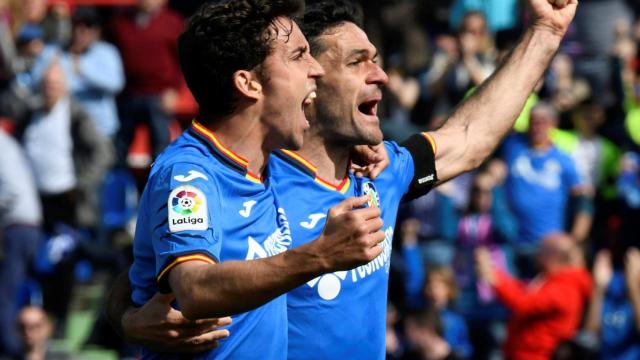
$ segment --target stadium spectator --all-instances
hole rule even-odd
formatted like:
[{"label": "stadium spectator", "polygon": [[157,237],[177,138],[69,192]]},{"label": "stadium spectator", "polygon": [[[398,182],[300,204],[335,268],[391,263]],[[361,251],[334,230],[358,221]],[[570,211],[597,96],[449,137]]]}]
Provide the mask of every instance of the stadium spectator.
[{"label": "stadium spectator", "polygon": [[503,182],[506,172],[502,162],[492,160],[486,168],[475,176],[472,185],[469,206],[459,222],[455,245],[456,249],[453,265],[460,294],[456,303],[456,308],[464,317],[469,326],[475,359],[489,359],[499,352],[499,343],[503,338],[506,310],[497,300],[491,287],[478,280],[473,266],[474,250],[480,246],[486,246],[496,264],[504,270],[512,268],[509,243],[515,238],[517,227],[514,217],[510,214],[504,195]]},{"label": "stadium spectator", "polygon": [[572,120],[575,130],[555,130],[552,135],[553,141],[556,146],[570,154],[573,159],[580,176],[589,187],[600,189],[606,198],[611,198],[615,195],[615,191],[612,187],[612,181],[618,174],[619,164],[621,155],[618,146],[600,134],[599,130],[606,121],[606,112],[602,105],[594,98],[588,98],[577,105],[572,112]]},{"label": "stadium spectator", "polygon": [[119,103],[121,126],[117,141],[117,151],[119,165],[125,166],[129,147],[133,139],[136,126],[141,123],[149,125],[153,155],[154,159],[170,142],[169,123],[175,108],[178,90],[183,81],[179,66],[177,40],[184,27],[184,19],[166,6],[168,0],[139,0],[138,5],[134,10],[118,14],[112,19],[110,27],[114,42],[121,52],[126,79],[126,85]]},{"label": "stadium spectator", "polygon": [[17,324],[20,332],[22,342],[24,346],[24,352],[20,358],[27,360],[70,360],[74,359],[70,354],[52,349],[50,342],[53,332],[53,324],[45,311],[40,306],[26,306],[20,310]]},{"label": "stadium spectator", "polygon": [[4,354],[16,355],[19,350],[19,342],[15,327],[18,306],[17,302],[19,289],[26,277],[30,262],[34,256],[42,238],[41,224],[42,220],[40,201],[31,169],[20,145],[9,135],[0,130],[0,187],[0,243],[2,247],[2,257],[0,261],[0,357]]},{"label": "stadium spectator", "polygon": [[426,307],[432,307],[437,310],[440,318],[442,334],[444,339],[455,353],[462,358],[470,358],[473,349],[469,341],[469,335],[465,319],[456,312],[452,310],[452,306],[458,295],[458,290],[453,270],[447,266],[438,266],[430,267],[425,277],[425,266],[422,255],[417,245],[417,228],[420,224],[414,219],[409,219],[402,224],[402,261],[404,265],[405,295],[406,307],[412,311],[422,311]]},{"label": "stadium spectator", "polygon": [[107,139],[98,133],[89,117],[69,95],[64,71],[58,62],[52,62],[44,73],[41,80],[42,102],[41,107],[34,109],[25,108],[17,122],[16,135],[21,139],[33,169],[36,181],[42,200],[45,230],[50,231],[54,229],[55,224],[59,222],[74,226],[92,227],[96,225],[97,217],[96,201],[97,189],[104,174],[112,162],[113,156],[112,149]]},{"label": "stadium spectator", "polygon": [[[474,282],[475,274],[473,270],[473,254],[476,248],[480,246],[486,247],[492,254],[494,260],[505,270],[507,269],[507,259],[501,245],[512,240],[512,224],[508,224],[509,214],[495,214],[495,209],[505,208],[498,206],[494,207],[493,189],[495,185],[493,177],[488,173],[480,173],[476,175],[473,181],[471,191],[471,197],[467,211],[461,218],[458,224],[456,240],[456,253],[454,263],[458,285],[468,289],[476,287]],[[486,303],[493,297],[488,293],[484,292],[481,296]]]},{"label": "stadium spectator", "polygon": [[591,276],[581,264],[579,249],[574,240],[565,234],[558,233],[547,235],[540,245],[538,254],[541,271],[538,277],[528,284],[522,283],[494,266],[490,253],[484,248],[477,249],[476,256],[478,276],[493,287],[499,299],[511,311],[504,350],[505,357],[509,359],[537,360],[548,359],[561,341],[572,339],[580,325],[584,308],[591,290]]},{"label": "stadium spectator", "polygon": [[433,308],[428,308],[421,312],[408,315],[405,322],[405,332],[409,346],[408,350],[403,358],[407,360],[452,360],[461,359],[453,350],[444,338],[441,320],[437,309]]},{"label": "stadium spectator", "polygon": [[[514,242],[515,262],[521,277],[532,277],[535,273],[535,256],[539,242],[547,234],[564,230],[567,222],[571,227],[571,235],[580,242],[588,236],[592,219],[591,200],[588,189],[578,175],[574,162],[568,155],[562,152],[551,143],[550,131],[557,126],[558,116],[554,108],[541,101],[532,108],[529,130],[527,135],[513,134],[503,143],[502,156],[509,169],[506,181],[506,188],[511,209],[518,222],[518,239]],[[573,218],[566,220],[565,215],[570,198],[574,197],[576,204]]]},{"label": "stadium spectator", "polygon": [[101,34],[101,21],[95,8],[77,8],[72,17],[73,24],[71,41],[66,47],[52,46],[45,49],[34,66],[33,75],[35,83],[39,82],[43,72],[52,61],[59,61],[65,73],[70,93],[90,116],[97,130],[105,137],[114,138],[120,125],[114,96],[121,91],[124,85],[124,76],[120,56],[117,49],[112,45],[100,40]]},{"label": "stadium spectator", "polygon": [[570,56],[560,53],[553,59],[550,70],[545,78],[544,86],[550,100],[553,105],[561,114],[571,110],[581,102],[589,97],[591,90],[587,81],[574,75],[573,62]]},{"label": "stadium spectator", "polygon": [[611,360],[636,359],[640,358],[640,251],[636,248],[630,248],[626,254],[624,272],[614,269],[611,256],[608,250],[601,250],[596,256],[593,269],[594,286],[585,323],[585,330],[598,338],[600,346],[600,360]]},{"label": "stadium spectator", "polygon": [[429,304],[437,309],[442,325],[442,335],[444,339],[451,347],[451,351],[461,358],[467,359],[472,357],[473,349],[469,340],[469,335],[467,325],[465,319],[459,314],[452,310],[452,304],[458,295],[458,289],[456,285],[454,274],[452,269],[448,267],[434,267],[429,270],[424,289],[426,298]]},{"label": "stadium spectator", "polygon": [[[97,132],[90,118],[69,95],[66,87],[64,71],[58,62],[53,62],[44,73],[41,86],[42,102],[38,108],[30,108],[24,103],[17,122],[16,135],[20,138],[33,171],[42,204],[44,228],[47,233],[57,232],[56,226],[60,223],[75,227],[92,228],[96,226],[97,216],[97,201],[98,187],[113,158],[113,151],[108,140]],[[68,310],[73,284],[73,267],[69,266],[56,272],[54,278],[44,283],[44,306],[57,316],[57,331],[62,331]]]},{"label": "stadium spectator", "polygon": [[53,2],[50,5],[47,0],[24,0],[22,3],[21,11],[14,15],[17,15],[16,19],[24,24],[30,24],[40,26],[43,30],[45,43],[66,44],[69,40],[71,35],[70,8],[68,3],[64,1]]},{"label": "stadium spectator", "polygon": [[479,12],[468,12],[463,19],[457,37],[441,36],[437,41],[438,49],[433,58],[430,69],[424,75],[424,84],[426,88],[426,96],[432,99],[437,99],[436,114],[446,113],[463,99],[468,90],[484,81],[495,69],[496,51],[483,14]]},{"label": "stadium spectator", "polygon": [[610,53],[612,44],[616,42],[616,27],[620,21],[631,23],[631,13],[623,0],[585,0],[580,2],[580,11],[576,13],[575,21],[576,39],[580,45],[575,61],[575,70],[578,75],[588,80],[593,94],[597,94],[606,106],[611,105],[611,71]]}]

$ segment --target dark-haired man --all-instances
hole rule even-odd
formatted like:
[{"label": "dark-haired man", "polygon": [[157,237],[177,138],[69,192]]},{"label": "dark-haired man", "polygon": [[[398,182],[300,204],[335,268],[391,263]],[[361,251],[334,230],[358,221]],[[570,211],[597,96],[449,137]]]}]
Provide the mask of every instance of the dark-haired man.
[{"label": "dark-haired man", "polygon": [[[270,152],[279,148],[298,149],[302,144],[304,130],[309,126],[304,113],[315,97],[315,80],[324,73],[309,52],[309,44],[292,18],[302,5],[292,0],[270,1],[239,0],[204,4],[193,17],[179,40],[179,52],[185,79],[200,106],[200,115],[193,125],[156,160],[142,197],[134,244],[134,263],[130,271],[134,304],[143,305],[157,292],[174,294],[181,310],[189,319],[236,314],[228,330],[235,335],[201,358],[254,358],[258,350],[260,358],[271,359],[285,358],[287,351],[287,325],[285,292],[325,272],[347,269],[370,262],[383,250],[377,244],[384,239],[379,208],[360,208],[369,197],[349,198],[329,210],[327,224],[318,240],[289,251],[292,241],[287,215],[279,203],[266,169],[266,162]],[[156,354],[145,352],[144,358],[155,358]]]},{"label": "dark-haired man", "polygon": [[558,1],[558,5],[551,5],[545,0],[529,0],[534,10],[534,23],[505,64],[477,92],[456,111],[442,128],[429,134],[416,134],[402,144],[385,143],[391,165],[374,181],[354,178],[347,171],[350,151],[354,144],[378,144],[382,139],[376,112],[381,95],[380,89],[387,81],[387,76],[376,63],[376,50],[359,27],[352,12],[344,2],[325,2],[308,10],[303,21],[305,32],[311,42],[312,52],[325,69],[326,75],[318,80],[318,99],[308,110],[311,129],[305,136],[304,145],[299,152],[282,151],[273,156],[270,164],[276,188],[289,217],[292,236],[298,246],[318,235],[324,225],[326,209],[350,194],[370,193],[381,210],[385,226],[385,240],[382,254],[366,265],[317,277],[288,294],[289,338],[289,359],[330,358],[382,359],[385,355],[384,341],[386,300],[390,246],[397,209],[400,202],[426,193],[433,185],[447,180],[478,165],[495,147],[504,134],[510,129],[524,102],[553,56],[576,8],[575,1]]}]

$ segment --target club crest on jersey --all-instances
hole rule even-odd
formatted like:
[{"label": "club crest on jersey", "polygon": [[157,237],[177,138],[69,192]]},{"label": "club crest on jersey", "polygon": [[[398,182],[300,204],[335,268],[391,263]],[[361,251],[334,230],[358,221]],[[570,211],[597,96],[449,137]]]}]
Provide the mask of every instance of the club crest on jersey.
[{"label": "club crest on jersey", "polygon": [[369,195],[370,198],[366,205],[369,207],[375,207],[379,208],[380,206],[380,199],[377,190],[372,182],[365,182],[362,187],[363,191],[363,195]]},{"label": "club crest on jersey", "polygon": [[206,198],[201,190],[191,185],[183,185],[177,187],[171,192],[167,203],[168,211],[168,222],[170,232],[175,232],[187,230],[206,230],[208,227],[208,213],[207,209]]}]

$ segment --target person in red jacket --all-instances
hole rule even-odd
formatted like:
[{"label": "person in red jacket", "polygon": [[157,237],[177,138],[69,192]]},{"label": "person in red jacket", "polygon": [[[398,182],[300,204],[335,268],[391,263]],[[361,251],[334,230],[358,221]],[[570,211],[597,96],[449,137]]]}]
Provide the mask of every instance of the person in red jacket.
[{"label": "person in red jacket", "polygon": [[125,165],[128,149],[132,141],[137,124],[145,123],[149,126],[154,159],[170,142],[169,123],[174,111],[179,88],[183,80],[180,70],[177,49],[177,40],[184,27],[184,18],[166,6],[168,0],[138,0],[138,7],[120,13],[114,16],[110,25],[112,40],[121,52],[126,79],[126,85],[119,102],[119,108],[121,125],[117,140],[118,159],[121,165]]},{"label": "person in red jacket", "polygon": [[505,359],[532,360],[549,360],[560,342],[573,338],[580,325],[585,305],[590,293],[592,284],[590,274],[584,267],[580,252],[574,240],[565,234],[559,233],[546,236],[539,249],[538,257],[541,273],[529,283],[525,284],[493,266],[489,252],[483,247],[476,252],[476,265],[479,278],[492,286],[495,290],[499,300],[511,311],[511,317],[508,323],[507,338],[504,347]]}]

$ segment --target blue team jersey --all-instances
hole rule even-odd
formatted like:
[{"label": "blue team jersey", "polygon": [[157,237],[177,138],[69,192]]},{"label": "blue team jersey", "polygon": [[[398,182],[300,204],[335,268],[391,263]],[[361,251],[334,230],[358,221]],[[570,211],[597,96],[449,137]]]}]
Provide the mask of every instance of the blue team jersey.
[{"label": "blue team jersey", "polygon": [[509,169],[506,185],[507,192],[512,210],[519,220],[519,232],[518,241],[527,244],[537,244],[547,234],[559,231],[563,231],[565,223],[565,213],[571,189],[579,185],[581,181],[573,161],[569,156],[553,146],[548,150],[541,152],[530,148],[525,135],[511,135],[505,142],[503,146],[503,157]]},{"label": "blue team jersey", "polygon": [[390,258],[394,229],[398,207],[414,176],[414,162],[408,150],[392,142],[386,142],[386,147],[391,165],[374,181],[348,175],[340,185],[334,186],[316,176],[315,166],[297,154],[289,151],[281,151],[271,155],[270,166],[275,189],[289,217],[294,247],[307,243],[319,237],[324,226],[326,215],[329,209],[348,197],[370,193],[381,209],[385,235],[382,254],[369,263],[352,270],[329,273],[314,279],[288,293],[287,298],[289,325],[289,359],[385,359],[386,308]]},{"label": "blue team jersey", "polygon": [[[139,305],[144,304],[158,291],[169,292],[167,272],[178,263],[186,261],[202,261],[210,263],[231,260],[251,260],[281,253],[291,246],[291,234],[284,210],[279,207],[269,180],[263,183],[248,172],[246,161],[223,146],[213,134],[195,121],[193,126],[182,135],[160,155],[153,166],[147,185],[142,196],[134,243],[134,263],[129,273],[133,291],[133,302]],[[232,336],[220,342],[219,347],[207,353],[193,357],[195,359],[246,359],[250,358],[283,359],[287,357],[287,329],[286,296],[283,295],[254,310],[234,316],[229,329]],[[145,352],[144,359],[169,359],[178,357]]]}]

